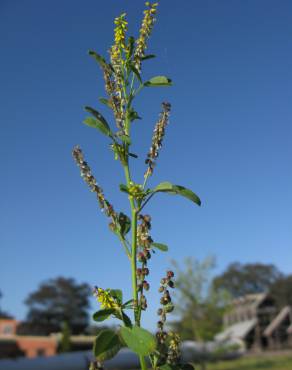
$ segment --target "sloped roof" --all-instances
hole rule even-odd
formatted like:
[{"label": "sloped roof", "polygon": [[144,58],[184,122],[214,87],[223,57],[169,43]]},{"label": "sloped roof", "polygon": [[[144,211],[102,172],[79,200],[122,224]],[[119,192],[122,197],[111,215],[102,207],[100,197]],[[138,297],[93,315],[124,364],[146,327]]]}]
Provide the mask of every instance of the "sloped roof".
[{"label": "sloped roof", "polygon": [[291,315],[291,308],[290,306],[286,306],[282,308],[282,309],[279,313],[271,322],[264,331],[263,335],[266,336],[271,336],[274,331],[282,322],[285,319],[289,316]]},{"label": "sloped roof", "polygon": [[234,324],[234,325],[230,326],[220,333],[215,336],[215,339],[219,341],[228,340],[226,339],[233,338],[244,339],[250,331],[254,328],[257,323],[257,318],[253,318],[255,319],[248,320]]},{"label": "sloped roof", "polygon": [[234,300],[233,301],[233,305],[247,308],[247,307],[256,308],[267,298],[268,294],[266,293],[258,293],[256,294],[248,294],[244,296],[237,298]]}]

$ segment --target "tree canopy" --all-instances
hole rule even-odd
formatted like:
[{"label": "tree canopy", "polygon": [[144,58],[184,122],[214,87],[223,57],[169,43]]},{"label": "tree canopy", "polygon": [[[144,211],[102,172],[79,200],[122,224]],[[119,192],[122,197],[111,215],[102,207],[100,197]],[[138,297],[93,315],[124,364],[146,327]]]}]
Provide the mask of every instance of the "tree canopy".
[{"label": "tree canopy", "polygon": [[277,306],[279,307],[283,307],[287,305],[288,305],[292,306],[292,275],[286,275],[288,276],[283,276],[278,279],[271,285],[270,290],[270,294],[275,298]]},{"label": "tree canopy", "polygon": [[229,302],[229,295],[222,291],[219,292],[214,290],[211,281],[211,273],[215,266],[215,259],[212,257],[207,258],[201,262],[189,257],[184,260],[184,267],[182,268],[174,261],[175,273],[176,300],[175,303],[176,311],[179,315],[180,319],[171,323],[172,327],[179,332],[183,340],[187,339],[201,341],[211,340],[222,328],[222,319]]},{"label": "tree canopy", "polygon": [[90,305],[89,298],[91,290],[88,284],[84,283],[78,284],[74,279],[70,278],[58,277],[59,278],[49,280],[41,284],[37,290],[29,295],[25,302],[28,307],[27,321],[20,326],[18,332],[23,334],[26,333],[38,335],[46,335],[53,332],[61,332],[64,324],[68,325],[72,334],[78,334],[83,332],[89,323],[89,317],[88,310]]},{"label": "tree canopy", "polygon": [[229,265],[225,271],[214,279],[213,284],[215,289],[228,291],[231,296],[235,298],[248,294],[265,292],[269,290],[273,283],[283,276],[276,266],[272,264],[253,263],[243,264],[236,262]]}]

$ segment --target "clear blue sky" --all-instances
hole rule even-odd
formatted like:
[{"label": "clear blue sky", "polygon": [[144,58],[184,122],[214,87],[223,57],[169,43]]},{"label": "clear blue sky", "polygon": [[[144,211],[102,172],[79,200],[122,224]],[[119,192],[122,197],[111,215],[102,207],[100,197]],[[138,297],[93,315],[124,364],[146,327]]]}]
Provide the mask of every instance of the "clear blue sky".
[{"label": "clear blue sky", "polygon": [[[158,302],[156,287],[171,258],[180,260],[187,255],[201,259],[211,254],[217,257],[219,273],[232,261],[275,263],[284,273],[292,272],[292,139],[292,4],[290,0],[226,0],[184,1],[162,0],[149,51],[158,55],[157,59],[149,61],[145,70],[145,78],[164,73],[174,80],[173,88],[148,91],[141,94],[139,113],[145,119],[136,123],[134,151],[141,155],[135,180],[140,181],[144,170],[143,160],[148,148],[161,101],[169,100],[173,106],[171,121],[152,184],[167,180],[190,187],[201,197],[203,206],[199,208],[184,199],[159,195],[147,211],[153,215],[153,236],[156,241],[168,243],[170,250],[168,255],[157,254],[151,261],[152,304],[145,322],[149,327]],[[105,287],[126,287],[128,295],[130,286],[127,261],[115,238],[107,229],[107,221],[100,212],[93,196],[82,181],[71,157],[71,149],[76,144],[80,144],[106,194],[119,211],[127,207],[127,197],[116,192],[123,179],[119,164],[113,161],[106,139],[81,123],[85,115],[82,106],[89,105],[97,107],[110,119],[107,111],[97,103],[97,97],[104,96],[102,76],[99,69],[86,53],[91,48],[104,55],[112,41],[113,18],[125,10],[129,21],[131,32],[136,35],[144,6],[141,0],[86,0],[14,1],[2,0],[0,4],[0,33],[1,55],[0,81],[1,153],[1,245],[0,289],[5,293],[0,306],[20,318],[25,316],[24,298],[43,280],[61,275]]]}]

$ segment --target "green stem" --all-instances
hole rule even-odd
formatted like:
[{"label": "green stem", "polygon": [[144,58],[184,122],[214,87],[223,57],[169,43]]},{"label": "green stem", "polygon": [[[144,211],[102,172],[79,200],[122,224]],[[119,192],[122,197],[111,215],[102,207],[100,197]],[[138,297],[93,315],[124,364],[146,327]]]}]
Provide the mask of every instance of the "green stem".
[{"label": "green stem", "polygon": [[[135,325],[140,326],[140,319],[138,303],[137,275],[137,220],[138,212],[136,208],[135,202],[133,197],[129,196],[130,205],[131,209],[131,234],[132,238],[131,243],[131,265],[132,287],[132,292],[134,303],[134,311]],[[125,175],[127,186],[130,187],[131,177],[129,167],[128,156],[127,158],[127,163],[123,166],[124,168]],[[130,122],[128,114],[130,107],[129,105],[125,113],[125,126],[126,134],[130,137]],[[147,365],[144,357],[139,355],[141,370],[147,370]],[[126,90],[125,82],[124,81],[123,90],[125,99],[128,104],[128,98]],[[130,92],[132,92],[133,86],[134,78],[132,78]],[[126,156],[128,152],[128,146],[126,143],[125,148]]]},{"label": "green stem", "polygon": [[145,357],[141,356],[139,356],[140,363],[141,367],[141,370],[148,370],[147,365],[145,359]]}]

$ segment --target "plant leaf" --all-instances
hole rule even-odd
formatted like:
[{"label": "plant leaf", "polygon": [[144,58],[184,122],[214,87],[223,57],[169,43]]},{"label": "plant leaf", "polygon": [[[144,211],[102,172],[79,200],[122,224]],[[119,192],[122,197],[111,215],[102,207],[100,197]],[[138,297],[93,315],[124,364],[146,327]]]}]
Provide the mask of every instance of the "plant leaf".
[{"label": "plant leaf", "polygon": [[190,200],[200,206],[201,205],[201,201],[199,197],[192,191],[180,185],[174,185],[169,182],[162,182],[154,188],[153,193],[160,192],[167,192],[167,193],[180,195]]},{"label": "plant leaf", "polygon": [[101,103],[107,106],[111,109],[112,109],[112,107],[109,99],[104,98],[100,97],[98,98]]},{"label": "plant leaf", "polygon": [[131,35],[128,39],[128,51],[127,56],[129,60],[133,54],[135,42],[135,38],[132,36]]},{"label": "plant leaf", "polygon": [[143,119],[138,115],[138,113],[132,109],[131,110],[129,113],[129,118],[131,122],[135,120],[139,120]]},{"label": "plant leaf", "polygon": [[84,121],[84,123],[90,126],[100,130],[102,133],[108,136],[112,137],[113,135],[107,122],[101,114],[92,108],[90,107],[85,107],[85,110],[90,113],[96,118],[93,119],[95,120],[86,118]]},{"label": "plant leaf", "polygon": [[138,159],[138,155],[137,155],[133,153],[130,153],[129,151],[128,155],[136,159],[137,157]]},{"label": "plant leaf", "polygon": [[122,304],[123,296],[122,290],[118,289],[109,289],[110,295],[117,300],[119,304]]},{"label": "plant leaf", "polygon": [[122,319],[126,327],[130,327],[130,328],[132,327],[132,323],[130,318],[123,312],[125,311],[122,311]]},{"label": "plant leaf", "polygon": [[168,250],[168,246],[164,244],[160,243],[151,243],[151,247],[153,247],[165,252],[169,251]]},{"label": "plant leaf", "polygon": [[128,194],[129,194],[129,190],[127,186],[125,184],[121,184],[119,185],[120,191],[127,193]]},{"label": "plant leaf", "polygon": [[94,356],[100,361],[105,361],[103,360],[109,359],[115,356],[118,352],[122,346],[119,337],[116,333],[111,330],[104,330],[99,333],[95,339],[93,347]]},{"label": "plant leaf", "polygon": [[151,354],[155,350],[156,346],[156,341],[153,335],[148,331],[142,328],[135,326],[131,328],[127,327],[123,327],[120,329],[120,333],[123,340],[129,348],[139,355],[144,356]]},{"label": "plant leaf", "polygon": [[130,231],[131,226],[131,222],[130,218],[126,215],[120,211],[118,220],[119,222],[120,228],[120,232],[123,237]]},{"label": "plant leaf", "polygon": [[169,86],[173,85],[172,84],[172,80],[164,76],[155,76],[148,81],[144,83],[144,86],[149,87]]},{"label": "plant leaf", "polygon": [[139,72],[133,64],[134,63],[130,63],[129,66],[132,71],[135,75],[141,84],[142,84],[142,80]]},{"label": "plant leaf", "polygon": [[93,57],[100,66],[100,67],[104,68],[108,65],[107,64],[104,58],[100,55],[94,51],[89,49],[88,54]]},{"label": "plant leaf", "polygon": [[153,54],[148,54],[150,55],[146,55],[140,59],[142,60],[142,61],[154,58],[157,56]]},{"label": "plant leaf", "polygon": [[109,308],[110,309],[103,309],[98,311],[93,314],[93,320],[99,322],[101,322],[107,319],[111,314],[115,313],[116,310],[112,308],[113,309]]}]

